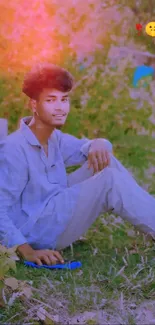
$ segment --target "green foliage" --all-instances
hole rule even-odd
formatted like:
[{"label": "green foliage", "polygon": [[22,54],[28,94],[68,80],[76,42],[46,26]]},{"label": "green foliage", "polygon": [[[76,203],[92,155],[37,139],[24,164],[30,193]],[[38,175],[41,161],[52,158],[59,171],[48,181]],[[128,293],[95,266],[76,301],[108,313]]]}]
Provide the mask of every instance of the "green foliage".
[{"label": "green foliage", "polygon": [[4,278],[7,274],[9,270],[17,271],[16,270],[16,262],[14,261],[18,260],[18,256],[17,258],[15,251],[15,248],[9,248],[9,249],[1,245],[0,246],[0,280]]},{"label": "green foliage", "polygon": [[155,12],[155,8],[154,1],[152,0],[141,0],[137,1],[133,0],[128,0],[128,3],[124,0],[122,1],[122,5],[126,5],[127,4],[131,9],[135,10],[134,11],[137,15],[141,13],[142,14],[147,14],[152,15],[153,12]]}]

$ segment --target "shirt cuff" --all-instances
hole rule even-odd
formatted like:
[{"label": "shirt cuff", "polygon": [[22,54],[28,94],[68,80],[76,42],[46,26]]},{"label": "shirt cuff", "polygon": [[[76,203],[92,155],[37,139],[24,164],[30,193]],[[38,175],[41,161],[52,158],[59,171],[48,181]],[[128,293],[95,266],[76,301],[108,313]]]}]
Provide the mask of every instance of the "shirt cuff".
[{"label": "shirt cuff", "polygon": [[27,241],[26,239],[22,234],[20,230],[18,230],[14,233],[15,232],[11,233],[9,231],[9,236],[7,235],[4,237],[3,242],[2,244],[7,247],[10,248],[16,246],[22,245],[28,242]]},{"label": "shirt cuff", "polygon": [[110,141],[106,139],[101,139],[104,141],[107,151],[111,152],[111,154],[113,150],[113,146]]},{"label": "shirt cuff", "polygon": [[88,156],[89,150],[91,143],[95,140],[89,140],[83,145],[82,146],[80,150],[87,158]]},{"label": "shirt cuff", "polygon": [[[89,140],[81,147],[81,151],[87,158],[89,151],[91,143],[96,139],[92,140]],[[110,141],[106,139],[100,138],[101,141],[102,139],[105,145],[106,149],[106,150],[112,153],[113,149],[113,146]]]}]

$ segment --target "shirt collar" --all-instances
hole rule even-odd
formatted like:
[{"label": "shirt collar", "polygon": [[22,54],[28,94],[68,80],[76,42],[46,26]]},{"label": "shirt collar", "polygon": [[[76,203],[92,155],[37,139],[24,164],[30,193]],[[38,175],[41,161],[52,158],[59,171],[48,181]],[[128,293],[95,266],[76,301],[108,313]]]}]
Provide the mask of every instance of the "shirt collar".
[{"label": "shirt collar", "polygon": [[20,122],[20,129],[26,139],[30,144],[34,146],[38,146],[41,147],[41,146],[38,140],[34,134],[28,126],[28,125],[30,122],[32,118],[32,116],[28,116],[23,118],[22,118]]},{"label": "shirt collar", "polygon": [[[38,146],[41,147],[41,145],[39,141],[36,137],[35,135],[28,126],[28,125],[33,117],[32,116],[28,116],[23,118],[20,120],[20,129],[22,133],[26,139],[30,144],[34,146]],[[50,136],[48,141],[51,143],[55,138],[55,129]]]}]

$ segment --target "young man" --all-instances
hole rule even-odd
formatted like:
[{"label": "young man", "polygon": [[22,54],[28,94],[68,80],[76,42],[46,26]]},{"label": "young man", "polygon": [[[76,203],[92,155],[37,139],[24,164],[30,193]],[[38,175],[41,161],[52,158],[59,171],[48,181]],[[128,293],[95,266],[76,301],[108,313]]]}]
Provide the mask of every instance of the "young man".
[{"label": "young man", "polygon": [[[155,233],[155,199],[139,186],[133,178],[117,159],[112,155],[112,145],[108,140],[102,139],[89,140],[85,139],[78,139],[71,135],[62,133],[59,129],[64,125],[70,109],[69,96],[73,86],[73,78],[65,69],[49,64],[35,66],[26,76],[23,85],[23,91],[30,99],[33,116],[23,118],[19,129],[0,142],[0,240],[2,244],[11,247],[16,245],[18,252],[24,259],[35,262],[40,265],[44,263],[49,264],[63,262],[63,258],[55,249],[59,250],[68,246],[80,237],[91,225],[100,214],[108,211],[112,211],[153,237]],[[83,166],[69,175],[66,174],[66,166],[81,165]]]}]

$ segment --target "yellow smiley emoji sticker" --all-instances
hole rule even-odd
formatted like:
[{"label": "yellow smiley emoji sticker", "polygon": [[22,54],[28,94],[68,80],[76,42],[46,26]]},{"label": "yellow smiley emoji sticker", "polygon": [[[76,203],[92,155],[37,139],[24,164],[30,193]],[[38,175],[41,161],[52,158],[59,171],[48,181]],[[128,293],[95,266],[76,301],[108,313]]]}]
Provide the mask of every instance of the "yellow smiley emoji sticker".
[{"label": "yellow smiley emoji sticker", "polygon": [[149,36],[154,37],[155,37],[155,22],[150,22],[146,25],[145,30],[146,32]]}]

